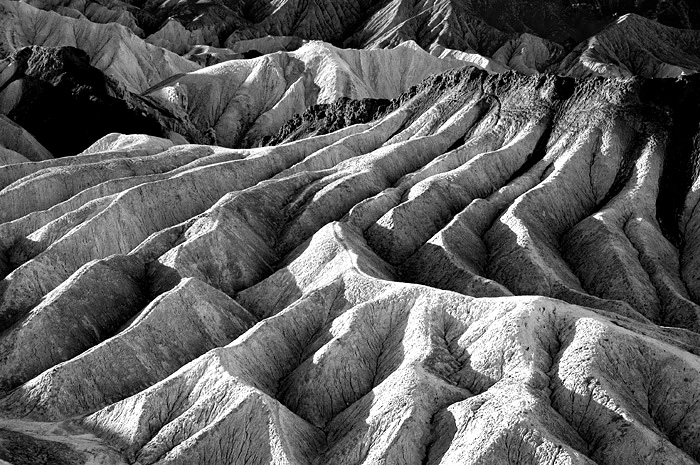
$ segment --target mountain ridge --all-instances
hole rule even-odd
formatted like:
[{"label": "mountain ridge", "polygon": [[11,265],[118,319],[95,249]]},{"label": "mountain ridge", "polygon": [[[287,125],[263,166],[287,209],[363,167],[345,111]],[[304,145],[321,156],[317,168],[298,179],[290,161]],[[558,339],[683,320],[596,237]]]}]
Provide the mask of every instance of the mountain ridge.
[{"label": "mountain ridge", "polygon": [[[552,75],[490,74],[473,68],[451,70],[423,81],[372,124],[353,124],[325,134],[247,150],[198,145],[158,146],[152,137],[135,140],[122,147],[153,147],[152,153],[135,157],[119,145],[120,138],[112,136],[69,163],[66,158],[0,168],[4,279],[0,283],[2,411],[6,420],[49,422],[64,429],[63,439],[74,445],[74,434],[96,434],[100,445],[117,447],[126,463],[360,463],[367,460],[488,463],[489,459],[535,463],[620,463],[622,460],[694,464],[700,415],[693,393],[700,382],[697,174],[700,114],[683,111],[698,102],[699,79],[573,78]],[[215,327],[191,319],[232,317],[231,332],[220,336],[196,335],[201,352],[175,350],[193,326],[202,330]],[[135,348],[105,371],[113,347]],[[202,302],[194,312],[173,313],[176,302]],[[163,369],[144,378],[139,368],[167,359]],[[57,348],[50,352],[32,346],[36,341],[54,340]],[[74,329],[58,339],[52,320]],[[52,385],[97,387],[52,390]],[[134,300],[113,297],[130,289]],[[70,190],[52,190],[53,178]],[[174,314],[166,326],[158,316]]]},{"label": "mountain ridge", "polygon": [[31,0],[27,3],[0,2],[0,236],[0,463],[74,465],[375,464],[697,464],[700,460],[700,105],[699,14],[689,1],[565,0],[434,0],[225,2],[86,0]]}]

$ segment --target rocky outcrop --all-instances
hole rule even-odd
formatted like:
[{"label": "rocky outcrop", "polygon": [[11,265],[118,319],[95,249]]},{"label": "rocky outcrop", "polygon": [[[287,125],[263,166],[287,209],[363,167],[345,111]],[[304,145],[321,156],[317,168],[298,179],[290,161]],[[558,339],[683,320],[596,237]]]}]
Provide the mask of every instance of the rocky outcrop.
[{"label": "rocky outcrop", "polygon": [[[65,28],[57,35],[70,37],[77,33],[57,24],[64,22],[79,25],[75,43],[61,37],[59,45],[75,45],[88,51],[95,66],[124,81],[133,90],[144,90],[161,80],[190,66],[165,53],[160,47],[189,57],[195,62],[206,66],[237,58],[251,58],[270,53],[295,50],[309,40],[321,40],[337,46],[360,48],[390,48],[410,40],[437,56],[469,62],[483,69],[499,73],[510,69],[527,73],[556,72],[579,77],[585,75],[667,77],[698,70],[697,36],[690,29],[700,29],[700,12],[687,0],[634,2],[618,0],[602,2],[593,1],[511,0],[457,2],[453,0],[430,0],[415,2],[388,0],[369,2],[358,0],[337,4],[329,0],[310,2],[286,0],[271,4],[257,0],[241,2],[124,2],[116,0],[30,0],[31,4],[41,9],[59,12],[63,17],[21,7],[9,15],[42,17],[41,21],[53,24],[51,30]],[[128,49],[113,63],[99,63],[103,48]],[[92,23],[119,23],[158,47],[152,48],[123,28],[116,29]],[[33,33],[22,29],[20,36],[31,38]],[[21,45],[48,45],[43,43],[27,43]],[[143,70],[136,72],[135,62]]]},{"label": "rocky outcrop", "polygon": [[[96,140],[112,132],[141,133],[189,140],[193,142],[214,142],[206,131],[199,131],[190,121],[184,111],[174,112],[163,107],[156,101],[133,94],[118,83],[90,65],[88,57],[83,51],[72,47],[49,48],[41,47],[25,47],[0,64],[4,69],[0,78],[0,98],[2,109],[10,119],[27,130],[42,144],[56,156],[76,155]],[[23,139],[18,138],[14,146],[27,153],[27,158],[39,161],[51,157],[48,152],[25,135]],[[20,128],[15,127],[17,133],[21,134]]]},{"label": "rocky outcrop", "polygon": [[699,460],[700,310],[698,182],[700,81],[693,75],[670,80],[571,78],[462,69],[429,78],[377,113],[369,124],[339,119],[327,135],[293,131],[281,145],[246,149],[171,144],[163,139],[110,135],[77,157],[0,167],[4,187],[0,194],[0,387],[0,427],[79,449],[88,432],[121,453],[126,463],[456,463],[694,464]]},{"label": "rocky outcrop", "polygon": [[629,13],[637,14],[671,27],[686,29],[700,29],[700,13],[690,0],[650,0],[642,2],[632,2],[625,0],[613,0],[599,1],[595,0],[571,1],[546,0],[542,1],[524,0],[498,0],[492,1],[478,0],[471,3],[477,14],[487,22],[500,30],[530,33],[563,44],[567,42],[578,43],[595,34],[615,19]]},{"label": "rocky outcrop", "polygon": [[[53,158],[52,154],[29,133],[23,128],[13,121],[0,113],[0,149],[4,149],[7,157],[13,157],[6,160],[2,165],[13,164],[9,161],[16,158],[16,156],[11,156],[8,152],[13,152],[22,158],[17,159],[24,162],[29,161],[39,161],[51,159]],[[4,100],[4,93],[0,91],[0,99]]]},{"label": "rocky outcrop", "polygon": [[[359,0],[338,4],[329,1],[305,2],[294,0],[281,0],[272,4],[258,0],[235,2],[146,2],[107,0],[30,0],[31,4],[41,9],[56,11],[71,17],[83,16],[95,22],[117,22],[131,29],[139,36],[153,34],[160,30],[167,35],[174,28],[173,21],[178,22],[186,32],[202,38],[200,45],[232,47],[236,42],[273,36],[327,41],[337,45],[363,47],[382,42],[392,45],[412,39],[426,49],[439,45],[447,48],[490,55],[507,41],[525,32],[561,44],[576,44],[597,33],[616,18],[628,13],[634,13],[668,26],[685,29],[700,29],[700,13],[690,0],[651,0],[640,2],[621,0],[596,1],[520,0],[472,0],[468,2],[437,0],[410,2],[403,0],[385,0],[370,2]],[[285,46],[274,50],[293,50]]]},{"label": "rocky outcrop", "polygon": [[651,78],[667,78],[696,73],[700,70],[700,31],[675,29],[633,14],[629,14],[619,18],[616,22],[578,46],[556,67],[558,73],[565,75],[577,77],[596,75],[611,77],[622,77],[641,76]]},{"label": "rocky outcrop", "polygon": [[97,1],[79,0],[29,0],[24,2],[36,8],[46,11],[53,11],[67,17],[78,19],[86,19],[94,23],[104,24],[113,23],[119,24],[129,29],[136,35],[140,37],[144,37],[144,32],[139,23],[145,25],[149,23],[147,13],[136,5],[130,5],[129,3],[118,0],[101,0]]},{"label": "rocky outcrop", "polygon": [[240,54],[233,52],[227,48],[220,48],[203,45],[197,45],[189,49],[189,50],[183,57],[205,67],[236,59],[247,58]]},{"label": "rocky outcrop", "polygon": [[[623,0],[599,1],[511,0],[474,0],[467,2],[448,0],[432,0],[413,2],[402,0],[386,0],[379,2],[354,1],[337,4],[330,2],[307,3],[293,0],[280,1],[277,7],[253,25],[234,32],[231,37],[235,39],[258,37],[267,34],[295,35],[307,39],[319,39],[350,47],[391,46],[407,40],[413,40],[426,50],[436,45],[462,51],[471,51],[490,56],[500,47],[524,33],[534,35],[563,45],[580,42],[599,31],[618,17],[628,13],[634,13],[672,27],[688,29],[700,29],[700,13],[690,0],[631,2]],[[259,7],[263,14],[269,10]]]},{"label": "rocky outcrop", "polygon": [[525,74],[535,74],[544,72],[557,63],[563,58],[564,52],[564,48],[558,44],[530,34],[522,34],[518,38],[510,40],[498,49],[493,56],[493,60],[501,64],[507,68]]},{"label": "rocky outcrop", "polygon": [[389,50],[343,50],[321,42],[311,42],[293,52],[281,52],[247,60],[230,61],[168,80],[147,91],[146,95],[157,99],[175,112],[187,111],[194,124],[203,131],[211,128],[216,134],[218,144],[227,147],[252,146],[265,137],[274,135],[293,116],[301,113],[314,104],[329,104],[342,97],[353,99],[389,99],[396,98],[430,74],[466,65],[458,60],[438,59],[409,42]]},{"label": "rocky outcrop", "polygon": [[181,23],[176,20],[171,18],[155,33],[150,35],[145,39],[149,43],[164,48],[180,55],[187,53],[193,46],[200,44],[210,44],[218,48],[218,40],[216,37],[206,40],[201,30],[191,31],[187,30]]},{"label": "rocky outcrop", "polygon": [[289,52],[296,50],[307,43],[308,41],[295,36],[269,36],[247,40],[231,40],[226,42],[226,47],[237,53],[246,54],[258,53],[262,55],[272,53],[283,51]]},{"label": "rocky outcrop", "polygon": [[296,115],[286,122],[276,135],[262,140],[261,145],[277,145],[288,141],[297,140],[316,135],[326,134],[351,125],[368,123],[379,119],[398,107],[399,101],[392,101],[384,99],[369,99],[355,100],[347,98],[342,98],[331,104],[321,104],[312,106],[301,115]]},{"label": "rocky outcrop", "polygon": [[533,57],[542,57],[543,46],[522,37],[538,36],[537,41],[554,42],[569,48],[596,34],[625,13],[633,13],[670,27],[686,29],[700,29],[700,14],[694,4],[688,0],[632,2],[619,0],[600,2],[589,1],[509,0],[460,2],[449,0],[434,0],[415,2],[400,0],[386,0],[379,2],[354,1],[337,4],[329,1],[308,3],[294,0],[288,0],[277,3],[275,10],[251,1],[246,7],[253,24],[238,28],[226,41],[228,47],[237,41],[271,35],[289,35],[309,39],[322,40],[346,47],[389,47],[411,39],[427,50],[437,46],[490,57],[501,47],[512,47],[513,40],[528,50],[517,55]]},{"label": "rocky outcrop", "polygon": [[199,68],[196,64],[173,53],[145,42],[128,29],[118,24],[97,24],[85,19],[65,17],[53,12],[43,11],[21,2],[2,0],[0,4],[0,28],[3,32],[0,36],[0,58],[6,58],[25,46],[43,46],[47,47],[68,46],[80,48],[89,56],[90,64],[125,85],[129,91],[139,93],[148,88],[175,74],[193,71]]},{"label": "rocky outcrop", "polygon": [[[48,370],[32,381],[37,386],[24,391],[43,394],[38,397],[25,396],[20,389],[2,400],[3,406],[18,415],[40,415],[47,418],[64,418],[106,406],[130,392],[134,394],[166,377],[188,362],[209,350],[228,343],[243,333],[256,322],[255,318],[224,294],[195,279],[186,279],[173,289],[160,296],[135,316],[122,331],[113,331],[114,337],[102,336],[103,341],[88,352],[83,352],[77,344],[91,334],[74,330],[60,342],[61,349],[73,351],[78,357],[68,357],[71,361]],[[8,352],[10,360],[18,360],[18,351],[36,352],[37,348],[31,341],[47,341],[38,335],[38,330],[24,325],[16,337],[24,339],[25,344],[15,346],[14,352]],[[45,370],[24,366],[13,374],[13,379],[3,379],[5,385],[32,378],[29,373],[37,374]],[[128,303],[128,299],[115,299],[104,287],[103,291],[106,305],[101,311],[114,310],[113,302]],[[35,328],[41,316],[38,309],[31,321]],[[93,276],[102,280],[110,280],[102,270]],[[122,315],[128,318],[137,307],[123,310]],[[88,390],[81,388],[87,383],[93,386]],[[83,320],[88,312],[79,313]],[[47,355],[43,354],[46,362],[51,363]],[[84,396],[77,396],[76,392],[83,392]],[[130,286],[124,286],[123,290],[128,291]],[[110,259],[101,262],[106,265]]]}]

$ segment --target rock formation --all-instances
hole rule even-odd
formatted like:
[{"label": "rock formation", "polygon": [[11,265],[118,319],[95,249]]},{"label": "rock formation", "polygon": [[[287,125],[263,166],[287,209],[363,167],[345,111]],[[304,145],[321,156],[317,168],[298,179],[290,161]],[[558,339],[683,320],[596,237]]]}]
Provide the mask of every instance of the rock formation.
[{"label": "rock formation", "polygon": [[0,0],[0,464],[25,464],[419,464],[696,464],[700,463],[700,75],[700,9],[690,0],[420,0],[274,1]]},{"label": "rock formation", "polygon": [[101,0],[97,1],[77,0],[27,0],[25,3],[46,11],[54,11],[64,16],[77,19],[86,19],[92,22],[101,24],[116,23],[126,27],[139,37],[144,37],[144,32],[138,23],[148,22],[144,16],[144,11],[138,6],[116,0]]},{"label": "rock formation", "polygon": [[[700,274],[699,158],[700,154],[700,79],[694,75],[671,80],[580,78],[488,72],[466,67],[431,77],[391,103],[365,109],[373,123],[307,117],[311,130],[290,131],[280,145],[245,149],[179,144],[153,137],[110,134],[78,156],[0,167],[0,428],[39,447],[59,441],[80,458],[88,453],[128,464],[384,463],[695,464],[700,458]],[[346,103],[322,109],[356,109]]]},{"label": "rock formation", "polygon": [[199,68],[196,64],[173,53],[145,42],[128,29],[118,24],[98,24],[82,18],[69,18],[50,11],[42,11],[25,3],[7,0],[0,0],[0,58],[6,58],[25,46],[35,45],[48,47],[69,46],[81,49],[89,56],[90,64],[125,85],[129,91],[139,93],[148,88],[175,74],[193,71]]},{"label": "rock formation", "polygon": [[508,69],[514,70],[526,74],[536,74],[546,71],[561,60],[565,51],[562,46],[530,34],[523,34],[516,38],[506,43],[497,50],[493,56],[493,60],[503,65]]},{"label": "rock formation", "polygon": [[342,98],[331,104],[319,104],[311,107],[301,115],[296,115],[287,121],[276,135],[261,140],[262,145],[275,145],[316,135],[326,134],[351,125],[369,123],[382,117],[399,106],[402,100],[370,99],[354,100],[347,98]]},{"label": "rock formation", "polygon": [[[23,127],[56,156],[75,155],[90,145],[96,140],[112,132],[142,133],[188,140],[195,142],[214,142],[206,131],[200,131],[190,122],[184,111],[173,112],[160,106],[157,101],[136,95],[126,90],[118,83],[90,65],[87,54],[81,50],[73,47],[57,47],[47,48],[34,46],[21,49],[7,59],[0,61],[0,99],[2,111],[13,121]],[[36,161],[51,158],[51,154],[28,135],[18,134],[23,128],[15,126],[17,135],[15,149],[29,159]]]},{"label": "rock formation", "polygon": [[556,71],[560,74],[578,77],[589,75],[598,75],[612,77],[624,77],[641,76],[651,78],[666,78],[695,73],[700,70],[700,31],[674,29],[636,15],[629,14],[622,17],[602,31],[579,45],[558,66]]},{"label": "rock formation", "polygon": [[517,0],[476,0],[470,2],[478,15],[491,25],[501,30],[530,33],[559,43],[572,42],[578,43],[595,34],[616,18],[629,13],[633,13],[672,27],[686,29],[700,29],[700,11],[691,0],[653,0],[639,1],[617,0]]},{"label": "rock formation", "polygon": [[[23,128],[13,121],[0,113],[0,152],[4,158],[0,165],[7,165],[19,162],[38,161],[47,160],[53,158],[52,154],[43,146],[29,133]],[[3,101],[3,109],[8,102],[3,97],[4,93],[0,92],[0,97]]]},{"label": "rock formation", "polygon": [[340,49],[324,42],[311,42],[292,52],[279,52],[252,59],[229,61],[169,79],[146,91],[145,95],[157,99],[174,112],[187,112],[195,125],[202,131],[212,128],[216,134],[218,144],[227,147],[248,146],[253,145],[262,138],[273,135],[293,116],[301,113],[314,104],[329,104],[342,97],[354,99],[389,99],[396,98],[431,74],[453,68],[464,66],[467,62],[452,58],[441,59],[422,50],[414,43],[406,42],[392,49],[376,49],[370,50]]},{"label": "rock formation", "polygon": [[[173,132],[185,137],[177,140],[198,143],[216,142],[224,147],[253,147],[276,135],[288,120],[317,104],[330,104],[340,98],[363,99],[394,99],[432,73],[469,64],[496,74],[514,70],[528,75],[547,72],[576,77],[595,75],[610,77],[675,77],[700,71],[700,32],[670,27],[631,13],[614,20],[618,12],[629,8],[677,26],[693,26],[697,16],[679,0],[672,9],[651,3],[632,8],[614,2],[596,9],[582,3],[565,7],[546,1],[538,18],[523,12],[528,3],[496,2],[504,8],[496,17],[494,7],[482,2],[465,3],[439,0],[409,4],[402,0],[387,1],[369,5],[360,0],[348,3],[282,1],[274,11],[254,0],[233,6],[214,3],[171,2],[139,5],[109,0],[91,2],[80,0],[30,0],[33,5],[62,12],[43,11],[25,3],[0,0],[0,23],[5,31],[0,39],[0,110],[56,156],[74,155],[98,138],[112,132],[143,133],[169,138]],[[86,52],[91,64],[134,94],[145,93],[147,100],[109,89],[107,95],[125,101],[133,118],[126,118],[123,111],[109,112],[114,116],[96,117],[95,92],[88,96],[70,90],[57,97],[56,88],[46,91],[44,83],[16,76],[9,62],[22,46],[74,46]],[[3,143],[2,159],[7,163],[38,159],[36,153],[26,154]],[[83,119],[81,135],[68,140],[58,136],[71,131],[71,119],[60,108],[69,108]],[[42,88],[38,98],[20,100],[21,87]],[[342,49],[328,43],[306,40],[320,38],[339,44],[374,48],[370,49]],[[571,45],[586,32],[598,32],[571,50]],[[570,25],[581,19],[588,27],[578,31]],[[543,27],[542,18],[551,18],[554,26]]]},{"label": "rock formation", "polygon": [[[421,47],[443,57],[449,56],[478,64],[481,68],[499,72],[511,69],[527,73],[549,71],[579,76],[589,73],[613,76],[641,75],[647,77],[671,76],[698,70],[697,34],[689,29],[700,30],[700,10],[691,0],[648,0],[643,2],[627,0],[586,1],[558,0],[425,0],[417,2],[402,0],[352,0],[339,3],[328,0],[314,1],[282,0],[272,3],[255,0],[236,2],[194,2],[182,0],[166,2],[124,2],[116,0],[27,0],[35,7],[60,13],[42,20],[55,25],[72,18],[73,24],[108,37],[97,39],[101,43],[118,37],[145,68],[143,76],[131,76],[117,63],[112,66],[115,76],[142,90],[156,84],[151,77],[156,73],[163,79],[168,67],[183,68],[172,56],[160,56],[126,29],[151,43],[182,55],[189,53],[198,64],[209,65],[235,58],[249,58],[279,51],[293,51],[308,40],[320,40],[345,48],[389,48],[412,40]],[[113,25],[93,24],[109,22],[124,25],[121,29],[110,29]],[[19,16],[36,15],[23,6]],[[212,53],[201,57],[202,47],[212,47]],[[84,47],[92,57],[92,44],[86,43]],[[96,62],[100,59],[93,56],[93,65],[107,71]],[[149,56],[157,69],[151,71],[152,63],[142,57]],[[227,48],[233,51],[233,56],[219,51]],[[69,29],[58,36],[73,34]],[[149,84],[143,87],[144,76]]]}]

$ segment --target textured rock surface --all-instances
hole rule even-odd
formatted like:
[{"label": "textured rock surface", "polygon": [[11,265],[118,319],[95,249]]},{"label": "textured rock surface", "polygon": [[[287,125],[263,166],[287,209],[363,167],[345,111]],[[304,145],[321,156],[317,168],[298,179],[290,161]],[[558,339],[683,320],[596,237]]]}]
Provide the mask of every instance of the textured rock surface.
[{"label": "textured rock surface", "polygon": [[562,59],[564,52],[563,47],[557,44],[530,34],[522,34],[517,38],[511,40],[499,48],[493,55],[493,60],[501,64],[507,68],[526,74],[534,74],[546,71]]},{"label": "textured rock surface", "polygon": [[618,0],[504,0],[478,0],[471,2],[484,20],[495,27],[505,31],[528,32],[561,43],[569,41],[580,42],[601,29],[610,22],[627,13],[634,13],[672,27],[687,29],[700,29],[700,11],[694,2],[687,0],[652,0],[640,1]]},{"label": "textured rock surface", "polygon": [[571,78],[489,73],[465,68],[430,78],[387,107],[376,122],[356,124],[313,136],[301,131],[274,147],[231,149],[201,145],[173,145],[161,139],[109,135],[77,157],[0,167],[0,354],[0,428],[73,448],[112,447],[129,464],[324,463],[696,464],[700,457],[700,267],[699,167],[700,145],[700,80],[693,76],[670,80]]},{"label": "textured rock surface", "polygon": [[320,104],[312,106],[302,114],[296,115],[287,121],[277,134],[261,141],[262,145],[277,145],[289,141],[301,139],[311,136],[328,133],[350,125],[369,123],[382,117],[399,106],[401,100],[371,99],[354,100],[347,98],[342,98],[331,104]]},{"label": "textured rock surface", "polygon": [[81,18],[96,23],[104,24],[115,23],[124,26],[140,37],[144,37],[144,32],[138,23],[149,24],[149,17],[140,7],[118,0],[101,0],[97,1],[85,0],[26,0],[25,3],[46,11],[54,11],[64,16],[77,19]]},{"label": "textured rock surface", "polygon": [[578,46],[557,66],[557,73],[578,77],[589,75],[598,75],[616,77],[644,76],[650,78],[665,78],[696,73],[700,68],[700,31],[674,29],[636,15],[630,14],[620,18],[613,24]]},{"label": "textured rock surface", "polygon": [[[34,46],[21,49],[0,64],[4,69],[0,78],[0,100],[3,112],[12,120],[26,129],[56,156],[76,155],[96,140],[112,132],[141,133],[168,137],[172,133],[177,133],[193,142],[209,142],[214,140],[207,132],[198,130],[190,121],[186,113],[166,109],[153,100],[128,92],[120,84],[89,64],[87,53],[73,47],[40,47]],[[15,147],[27,153],[27,158],[38,161],[51,157],[49,153],[25,134],[21,134],[21,128],[14,127],[18,137]]]},{"label": "textured rock surface", "polygon": [[580,42],[604,28],[606,24],[627,13],[634,13],[676,28],[700,28],[700,12],[692,0],[648,0],[644,1],[620,0],[473,0],[465,1],[443,0],[426,0],[415,2],[403,0],[381,0],[377,1],[355,0],[338,3],[329,0],[310,2],[296,0],[221,2],[192,2],[184,0],[161,2],[102,0],[29,0],[33,5],[46,10],[55,10],[68,17],[86,17],[95,22],[117,22],[133,30],[137,35],[152,34],[165,28],[164,34],[174,26],[170,24],[174,19],[189,33],[199,36],[205,41],[202,45],[219,46],[272,35],[329,41],[337,45],[365,46],[385,40],[395,45],[411,38],[427,49],[433,44],[461,50],[494,51],[503,43],[489,44],[492,39],[514,38],[521,33],[533,34],[558,43]]},{"label": "textured rock surface", "polygon": [[[297,50],[307,40],[323,40],[336,46],[359,48],[389,48],[410,40],[438,56],[471,62],[483,69],[500,72],[511,69],[529,74],[549,70],[579,76],[587,74],[618,75],[671,76],[699,69],[700,55],[697,50],[698,35],[689,29],[700,30],[700,8],[691,0],[588,0],[584,1],[562,0],[425,0],[414,2],[403,0],[352,0],[339,3],[328,0],[310,2],[297,0],[223,2],[86,0],[28,0],[33,6],[62,14],[63,22],[59,16],[32,10],[42,23],[52,24],[52,32],[63,29],[59,36],[75,34],[58,23],[75,24],[78,30],[90,29],[89,33],[79,32],[74,45],[85,48],[94,60],[93,64],[123,80],[135,89],[143,90],[157,83],[152,79],[156,74],[162,79],[188,66],[162,50],[149,46],[135,36],[146,37],[146,41],[182,55],[201,65],[210,65],[237,58],[251,58],[268,53]],[[98,64],[101,48],[94,49],[93,42],[108,43],[108,49],[115,47],[115,36],[124,43],[127,53],[119,53],[115,63],[104,63],[105,69]],[[91,23],[119,23],[124,28],[118,29]],[[25,26],[21,34],[30,38],[33,25]],[[28,15],[30,7],[21,7],[18,16]],[[134,76],[136,61],[144,69]],[[87,33],[93,40],[82,43]]]},{"label": "textured rock surface", "polygon": [[[425,0],[414,2],[403,0],[386,0],[375,2],[356,0],[339,3],[329,1],[305,2],[295,0],[284,0],[276,3],[274,9],[260,7],[252,19],[256,23],[234,32],[227,42],[270,34],[294,35],[308,39],[318,39],[354,47],[395,45],[406,40],[413,40],[427,50],[434,45],[465,51],[475,51],[489,56],[505,43],[523,33],[533,34],[558,43],[579,43],[625,13],[636,13],[671,27],[700,29],[700,12],[694,2],[687,0],[651,0],[643,2],[622,0],[597,1],[547,0],[475,0],[465,1],[443,0]],[[250,9],[255,11],[257,2],[253,2]]]},{"label": "textured rock surface", "polygon": [[132,92],[140,92],[175,74],[189,72],[199,68],[196,64],[173,53],[145,42],[128,29],[118,24],[97,24],[85,19],[64,17],[54,12],[40,10],[25,3],[7,0],[0,0],[0,58],[5,58],[23,47],[33,45],[49,47],[70,46],[79,48],[87,53],[90,59],[90,64],[123,84]]},{"label": "textured rock surface", "polygon": [[[26,161],[38,161],[47,160],[53,158],[52,154],[29,133],[15,122],[3,115],[0,115],[0,149],[4,149],[15,152],[19,155]],[[11,164],[8,159],[4,164]],[[0,92],[0,100],[4,94]]]},{"label": "textured rock surface", "polygon": [[454,59],[440,59],[417,47],[415,43],[407,42],[390,50],[378,49],[372,50],[340,49],[324,42],[311,42],[292,52],[279,52],[252,59],[229,61],[167,80],[147,91],[146,95],[156,98],[175,112],[187,112],[195,125],[203,131],[211,128],[216,134],[218,144],[226,147],[251,146],[264,137],[273,135],[293,116],[301,113],[314,104],[329,104],[342,97],[354,99],[375,98],[389,99],[396,98],[429,75],[453,68],[464,66],[465,62]]},{"label": "textured rock surface", "polygon": [[[194,45],[207,43],[213,41],[206,41],[201,31],[188,31],[181,23],[174,19],[170,19],[155,33],[146,38],[147,42],[164,48],[181,55],[190,50]],[[218,46],[218,40],[212,43],[213,46]]]}]

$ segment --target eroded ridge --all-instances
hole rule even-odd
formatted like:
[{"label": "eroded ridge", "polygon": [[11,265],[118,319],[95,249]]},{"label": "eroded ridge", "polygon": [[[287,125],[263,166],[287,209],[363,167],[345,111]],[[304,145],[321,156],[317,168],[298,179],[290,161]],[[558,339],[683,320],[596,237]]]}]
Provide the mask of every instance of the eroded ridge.
[{"label": "eroded ridge", "polygon": [[411,91],[381,120],[271,147],[244,149],[181,145],[154,138],[109,136],[68,163],[65,159],[0,166],[0,348],[0,426],[45,439],[57,435],[78,449],[78,434],[91,433],[97,442],[117,449],[124,463],[528,463],[696,463],[700,458],[700,365],[698,245],[698,147],[697,78],[664,81],[583,79],[507,74],[497,76],[466,69],[433,77]]}]

